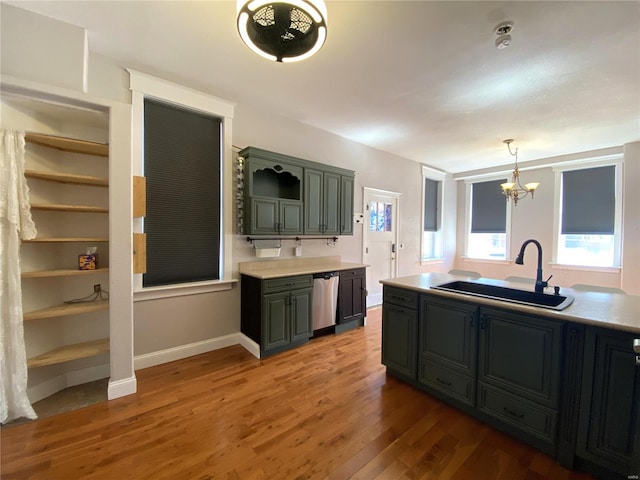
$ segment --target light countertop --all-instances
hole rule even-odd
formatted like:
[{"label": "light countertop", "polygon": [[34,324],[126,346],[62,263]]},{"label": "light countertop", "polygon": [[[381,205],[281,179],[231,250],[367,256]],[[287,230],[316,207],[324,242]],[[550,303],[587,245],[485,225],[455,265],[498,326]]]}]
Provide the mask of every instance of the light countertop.
[{"label": "light countertop", "polygon": [[363,264],[356,263],[342,262],[340,256],[328,256],[330,257],[291,258],[279,260],[274,260],[243,262],[239,263],[239,273],[261,279],[268,279],[299,275],[364,268],[368,266]]},{"label": "light countertop", "polygon": [[[533,284],[526,284],[485,278],[477,279],[462,276],[436,273],[429,273],[383,280],[379,281],[384,285],[393,286],[460,300],[465,300],[481,305],[498,307],[524,313],[529,313],[556,319],[625,331],[640,334],[640,296],[608,293],[579,291],[568,288],[561,288],[560,295],[570,295],[574,297],[573,303],[563,310],[559,311],[538,307],[433,289],[431,287],[455,280],[473,281],[523,290],[533,291]],[[550,287],[545,293],[554,292]]]}]

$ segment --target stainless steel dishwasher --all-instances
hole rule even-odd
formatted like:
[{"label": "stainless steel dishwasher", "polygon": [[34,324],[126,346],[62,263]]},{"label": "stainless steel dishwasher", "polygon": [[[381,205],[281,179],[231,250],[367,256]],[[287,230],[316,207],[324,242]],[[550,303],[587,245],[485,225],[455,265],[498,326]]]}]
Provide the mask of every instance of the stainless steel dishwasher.
[{"label": "stainless steel dishwasher", "polygon": [[324,329],[335,325],[336,321],[337,301],[338,297],[339,277],[338,272],[325,272],[313,274],[313,281],[312,318],[312,328],[313,332]]}]

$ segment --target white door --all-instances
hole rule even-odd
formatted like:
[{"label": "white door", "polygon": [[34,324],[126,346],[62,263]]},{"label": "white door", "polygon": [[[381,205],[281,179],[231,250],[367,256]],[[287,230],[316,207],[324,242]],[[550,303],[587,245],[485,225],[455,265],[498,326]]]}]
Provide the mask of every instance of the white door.
[{"label": "white door", "polygon": [[378,282],[383,279],[397,277],[397,247],[398,243],[397,226],[399,193],[389,192],[365,187],[363,196],[365,213],[363,233],[363,263],[368,264],[367,273],[367,306],[382,304],[382,285]]}]

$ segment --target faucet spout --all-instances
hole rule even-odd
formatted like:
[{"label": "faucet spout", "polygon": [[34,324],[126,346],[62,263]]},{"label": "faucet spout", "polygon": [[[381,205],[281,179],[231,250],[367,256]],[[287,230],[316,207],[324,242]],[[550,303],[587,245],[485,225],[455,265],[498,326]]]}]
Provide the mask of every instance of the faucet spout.
[{"label": "faucet spout", "polygon": [[546,282],[542,280],[543,275],[542,270],[542,246],[537,240],[533,239],[527,239],[522,245],[519,253],[515,261],[516,264],[523,265],[524,263],[524,255],[525,249],[529,243],[533,243],[537,248],[538,253],[537,260],[537,270],[535,288],[535,292],[539,293],[543,293],[544,288],[548,286],[548,278]]}]

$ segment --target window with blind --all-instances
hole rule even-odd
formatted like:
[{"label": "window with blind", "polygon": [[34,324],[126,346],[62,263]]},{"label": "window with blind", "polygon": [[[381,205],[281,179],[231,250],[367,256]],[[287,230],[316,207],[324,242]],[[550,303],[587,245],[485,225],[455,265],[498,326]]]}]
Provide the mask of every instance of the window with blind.
[{"label": "window with blind", "polygon": [[616,219],[617,174],[616,165],[608,165],[598,167],[561,171],[560,213],[560,226],[557,257],[558,264],[608,267],[618,265],[617,254],[620,234]]},{"label": "window with blind", "polygon": [[442,181],[424,176],[423,191],[424,202],[423,207],[424,216],[423,221],[422,250],[422,259],[427,260],[443,258],[443,251],[441,226],[442,204]]},{"label": "window with blind", "polygon": [[144,222],[144,230],[147,235],[147,271],[143,276],[143,287],[186,283],[220,279],[221,265],[221,149],[222,119],[169,104],[144,98],[144,174],[147,180],[147,212]]},{"label": "window with blind", "polygon": [[500,186],[505,180],[501,179],[489,181],[472,183],[470,197],[470,214],[469,231],[467,241],[467,256],[472,258],[489,259],[505,259],[507,253],[506,249],[507,243],[507,203]]}]

